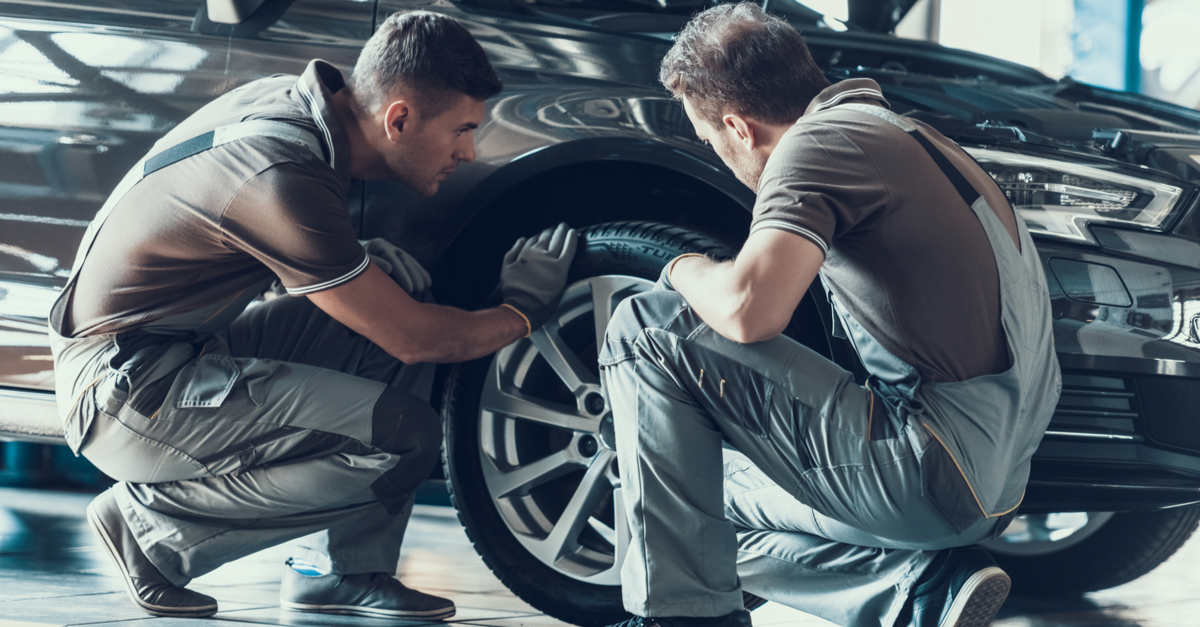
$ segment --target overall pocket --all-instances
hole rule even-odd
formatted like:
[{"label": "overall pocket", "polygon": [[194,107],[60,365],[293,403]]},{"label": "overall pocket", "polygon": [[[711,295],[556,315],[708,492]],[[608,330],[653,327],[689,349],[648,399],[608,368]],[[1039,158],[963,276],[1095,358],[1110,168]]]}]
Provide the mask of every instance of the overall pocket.
[{"label": "overall pocket", "polygon": [[923,426],[935,440],[922,453],[919,460],[922,484],[924,495],[950,526],[960,533],[987,517],[972,488],[958,464],[934,431],[927,426]]},{"label": "overall pocket", "polygon": [[175,407],[180,409],[191,408],[214,408],[222,406],[241,374],[238,364],[230,357],[222,355],[205,355],[197,360],[193,365],[184,368],[179,377],[184,383],[175,403]]},{"label": "overall pocket", "polygon": [[69,448],[77,457],[87,441],[90,428],[97,414],[95,389],[93,385],[81,392],[75,402],[64,423],[64,437]]}]

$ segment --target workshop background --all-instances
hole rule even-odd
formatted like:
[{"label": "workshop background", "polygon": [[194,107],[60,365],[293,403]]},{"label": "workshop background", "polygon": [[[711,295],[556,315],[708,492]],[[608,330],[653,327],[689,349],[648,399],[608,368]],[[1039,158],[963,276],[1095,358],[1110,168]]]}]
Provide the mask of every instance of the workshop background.
[{"label": "workshop background", "polygon": [[[1150,96],[1200,110],[1200,0],[919,0],[897,29],[897,35],[994,56],[1031,66],[1054,78],[1068,77],[1086,83]],[[62,614],[95,623],[101,616],[115,625],[147,620],[127,600],[82,521],[82,507],[91,496],[43,490],[51,487],[94,492],[111,481],[63,446],[0,441],[0,485],[23,490],[0,489],[0,600],[6,603],[0,613],[0,627],[49,620],[69,624]],[[1200,539],[1194,540],[1154,574],[1117,589],[1067,600],[1013,599],[996,623],[1005,627],[1119,627],[1160,625],[1173,627],[1200,624],[1200,602],[1196,601]],[[457,598],[462,609],[458,621],[479,627],[559,627],[563,625],[516,600],[482,567],[448,507],[420,507],[401,569],[410,585]],[[304,624],[259,601],[277,597],[278,562],[289,550],[285,546],[232,566],[212,578],[211,593],[237,599],[222,616],[231,622],[269,624]],[[754,616],[757,625],[829,625],[772,604]],[[802,0],[809,6],[839,20],[849,17],[846,0]],[[430,483],[419,499],[428,506],[448,504],[443,487]],[[24,570],[44,567],[58,571],[55,577],[31,575]],[[347,619],[335,624],[376,625],[384,622]]]},{"label": "workshop background", "polygon": [[[1053,78],[1069,77],[1081,82],[1124,91],[1140,93],[1183,106],[1200,109],[1200,0],[918,0],[895,30],[897,35],[998,57],[1035,68]],[[0,442],[0,487],[90,487],[106,485],[110,482],[83,459],[74,457],[64,446],[19,442]],[[799,0],[833,19],[829,24],[836,28],[849,17],[847,0]],[[429,502],[440,503],[446,500],[439,488],[427,492]]]},{"label": "workshop background", "polygon": [[[895,34],[902,37],[932,41],[951,47],[982,53],[1033,67],[1055,79],[1067,76],[1084,83],[1147,95],[1187,107],[1200,108],[1200,0],[919,0],[899,25]],[[831,17],[844,20],[849,16],[846,0],[800,0],[811,7]]]}]

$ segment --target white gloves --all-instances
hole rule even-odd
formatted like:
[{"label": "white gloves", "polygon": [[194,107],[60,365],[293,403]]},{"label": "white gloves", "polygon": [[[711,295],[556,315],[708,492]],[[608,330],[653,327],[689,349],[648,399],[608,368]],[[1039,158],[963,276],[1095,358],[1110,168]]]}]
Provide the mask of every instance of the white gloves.
[{"label": "white gloves", "polygon": [[431,275],[422,267],[418,261],[406,252],[382,238],[376,238],[370,240],[360,241],[366,252],[373,262],[393,278],[400,287],[410,294],[417,294],[428,290],[432,283]]},{"label": "white gloves", "polygon": [[547,229],[532,237],[518,239],[511,250],[505,255],[500,274],[500,286],[504,305],[511,307],[525,318],[531,331],[541,326],[557,308],[565,286],[568,272],[575,254],[578,240],[576,231],[564,223]]}]

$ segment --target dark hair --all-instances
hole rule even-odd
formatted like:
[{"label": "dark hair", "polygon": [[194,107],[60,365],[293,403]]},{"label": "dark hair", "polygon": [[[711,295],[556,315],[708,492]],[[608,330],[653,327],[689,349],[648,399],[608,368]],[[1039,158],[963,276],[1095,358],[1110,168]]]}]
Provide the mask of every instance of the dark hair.
[{"label": "dark hair", "polygon": [[723,116],[728,113],[748,116],[770,124],[784,124],[796,121],[814,97],[830,84],[814,61],[801,35],[783,20],[766,14],[754,2],[718,5],[697,15],[684,28],[661,63],[659,79],[678,98],[686,96],[699,117],[719,127]]},{"label": "dark hair", "polygon": [[499,93],[503,86],[483,49],[467,29],[452,17],[425,11],[417,11],[390,15],[364,46],[349,82],[355,105],[363,112],[372,112],[400,91],[407,92],[422,109],[435,117],[446,109],[458,94],[464,94],[481,101]]}]

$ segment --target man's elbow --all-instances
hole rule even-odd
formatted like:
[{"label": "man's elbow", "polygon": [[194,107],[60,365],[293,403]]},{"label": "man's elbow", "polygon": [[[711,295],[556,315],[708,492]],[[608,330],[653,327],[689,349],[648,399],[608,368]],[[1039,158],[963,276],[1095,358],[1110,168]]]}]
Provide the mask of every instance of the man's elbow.
[{"label": "man's elbow", "polygon": [[717,329],[723,336],[737,343],[746,344],[768,340],[780,335],[786,326],[787,320],[781,322],[766,318],[760,315],[744,314],[734,314],[728,318],[722,329]]},{"label": "man's elbow", "polygon": [[388,346],[384,347],[386,352],[393,357],[407,365],[436,361],[436,354],[432,347],[415,342],[391,342]]}]

